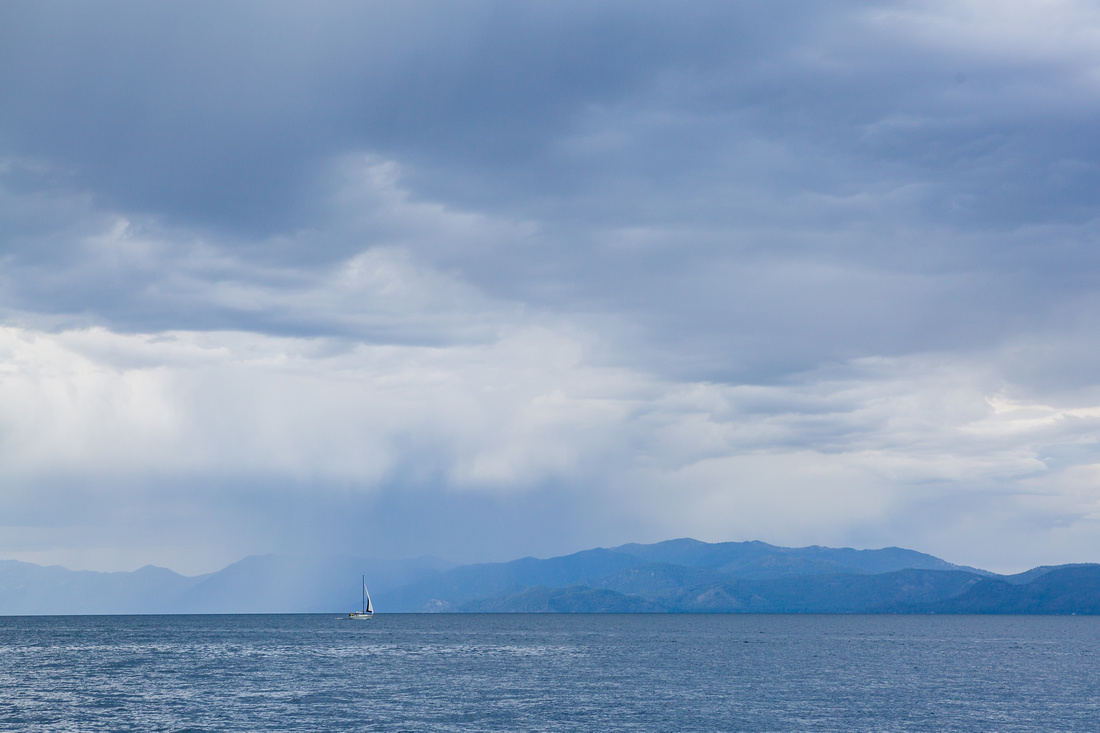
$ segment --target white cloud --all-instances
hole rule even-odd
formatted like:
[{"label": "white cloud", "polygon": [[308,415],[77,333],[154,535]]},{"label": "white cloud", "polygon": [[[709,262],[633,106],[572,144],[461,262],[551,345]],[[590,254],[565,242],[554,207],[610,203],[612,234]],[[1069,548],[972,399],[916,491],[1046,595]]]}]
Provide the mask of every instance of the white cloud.
[{"label": "white cloud", "polygon": [[905,29],[926,43],[1015,66],[1071,60],[1077,62],[1084,60],[1093,68],[1100,66],[1100,9],[1085,0],[925,0],[881,7],[866,13],[874,22]]},{"label": "white cloud", "polygon": [[101,328],[48,334],[9,326],[0,330],[3,358],[0,391],[5,438],[0,446],[9,474],[41,479],[55,473],[111,475],[287,474],[302,478],[345,478],[373,487],[405,463],[417,463],[420,443],[439,443],[432,448],[454,459],[456,483],[525,485],[543,478],[542,473],[571,470],[563,455],[582,455],[596,446],[580,445],[583,431],[622,413],[616,402],[632,397],[632,380],[617,371],[580,364],[578,335],[532,326],[486,344],[448,347],[377,345],[322,339],[281,338],[239,332],[119,334]]},{"label": "white cloud", "polygon": [[[991,507],[987,522],[1023,522],[1031,514],[1033,540],[1057,525],[1095,522],[1100,494],[1093,480],[1100,439],[1100,408],[1093,404],[1060,407],[1010,397],[1012,390],[986,366],[940,355],[856,361],[785,384],[767,386],[669,382],[628,368],[597,365],[590,360],[594,335],[575,328],[532,324],[503,330],[492,342],[441,347],[384,345],[230,332],[115,333],[101,328],[48,334],[11,326],[0,328],[0,460],[5,466],[4,503],[27,507],[40,487],[67,480],[66,494],[108,504],[135,499],[168,512],[181,493],[205,502],[201,486],[217,481],[223,493],[287,492],[373,495],[407,491],[500,495],[535,494],[548,485],[572,484],[586,488],[578,506],[626,516],[660,536],[693,534],[709,539],[757,537],[796,544],[886,536],[884,528],[907,525],[906,535],[926,550],[944,513],[977,503]],[[1045,454],[1069,445],[1086,449],[1068,465],[1047,465]],[[985,556],[959,539],[952,548],[964,557]],[[34,521],[49,527],[49,508],[39,506]],[[230,511],[216,502],[208,512]]]}]

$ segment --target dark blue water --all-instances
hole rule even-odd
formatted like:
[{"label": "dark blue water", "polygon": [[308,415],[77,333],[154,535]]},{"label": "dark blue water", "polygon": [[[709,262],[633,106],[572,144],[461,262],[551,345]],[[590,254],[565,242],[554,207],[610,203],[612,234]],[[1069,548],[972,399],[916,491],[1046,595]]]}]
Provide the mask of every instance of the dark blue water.
[{"label": "dark blue water", "polygon": [[840,731],[1097,731],[1100,721],[1100,617],[602,615],[380,615],[365,623],[313,615],[303,616],[0,617],[0,730],[22,731]]}]

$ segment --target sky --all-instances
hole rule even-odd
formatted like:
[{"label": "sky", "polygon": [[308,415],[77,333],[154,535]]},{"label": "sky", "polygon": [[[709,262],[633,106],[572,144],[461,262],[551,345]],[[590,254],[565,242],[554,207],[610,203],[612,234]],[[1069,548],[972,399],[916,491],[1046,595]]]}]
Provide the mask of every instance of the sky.
[{"label": "sky", "polygon": [[437,556],[458,562],[501,560],[679,537],[801,546],[908,547],[1003,573],[1051,563],[1100,561],[1100,24],[1098,5],[1070,0],[695,2],[68,2],[9,0],[0,14],[0,557],[80,569],[131,570],[151,562],[190,574],[215,570],[252,553],[349,553],[369,557]]}]

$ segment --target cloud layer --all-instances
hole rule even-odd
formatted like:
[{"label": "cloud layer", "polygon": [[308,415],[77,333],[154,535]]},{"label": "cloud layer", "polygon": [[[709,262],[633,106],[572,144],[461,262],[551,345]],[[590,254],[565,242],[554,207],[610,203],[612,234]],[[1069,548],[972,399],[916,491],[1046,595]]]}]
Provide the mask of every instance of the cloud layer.
[{"label": "cloud layer", "polygon": [[205,571],[251,551],[339,549],[369,536],[376,554],[488,559],[671,536],[861,545],[903,544],[994,569],[1097,558],[1097,293],[1100,178],[1094,122],[1100,101],[1100,17],[1090,3],[973,3],[598,4],[442,3],[288,5],[9,3],[0,14],[0,118],[0,454],[4,462],[0,554],[85,567],[126,567],[152,562]]}]

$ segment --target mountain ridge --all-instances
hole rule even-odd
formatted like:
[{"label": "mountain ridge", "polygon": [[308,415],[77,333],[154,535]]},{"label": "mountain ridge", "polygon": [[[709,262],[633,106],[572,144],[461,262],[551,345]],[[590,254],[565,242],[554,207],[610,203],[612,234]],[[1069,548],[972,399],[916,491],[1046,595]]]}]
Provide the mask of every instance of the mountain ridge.
[{"label": "mountain ridge", "polygon": [[791,549],[757,541],[714,543],[682,538],[647,545],[635,543],[542,559],[527,557],[506,562],[453,565],[436,558],[381,560],[344,555],[252,555],[213,573],[190,577],[151,565],[129,572],[76,571],[9,560],[0,561],[0,614],[257,613],[343,613],[359,604],[359,575],[365,575],[379,612],[544,612],[803,613],[1100,613],[1100,566],[1086,563],[1039,567],[1012,575],[1000,575],[903,548],[858,549],[811,546]]}]

